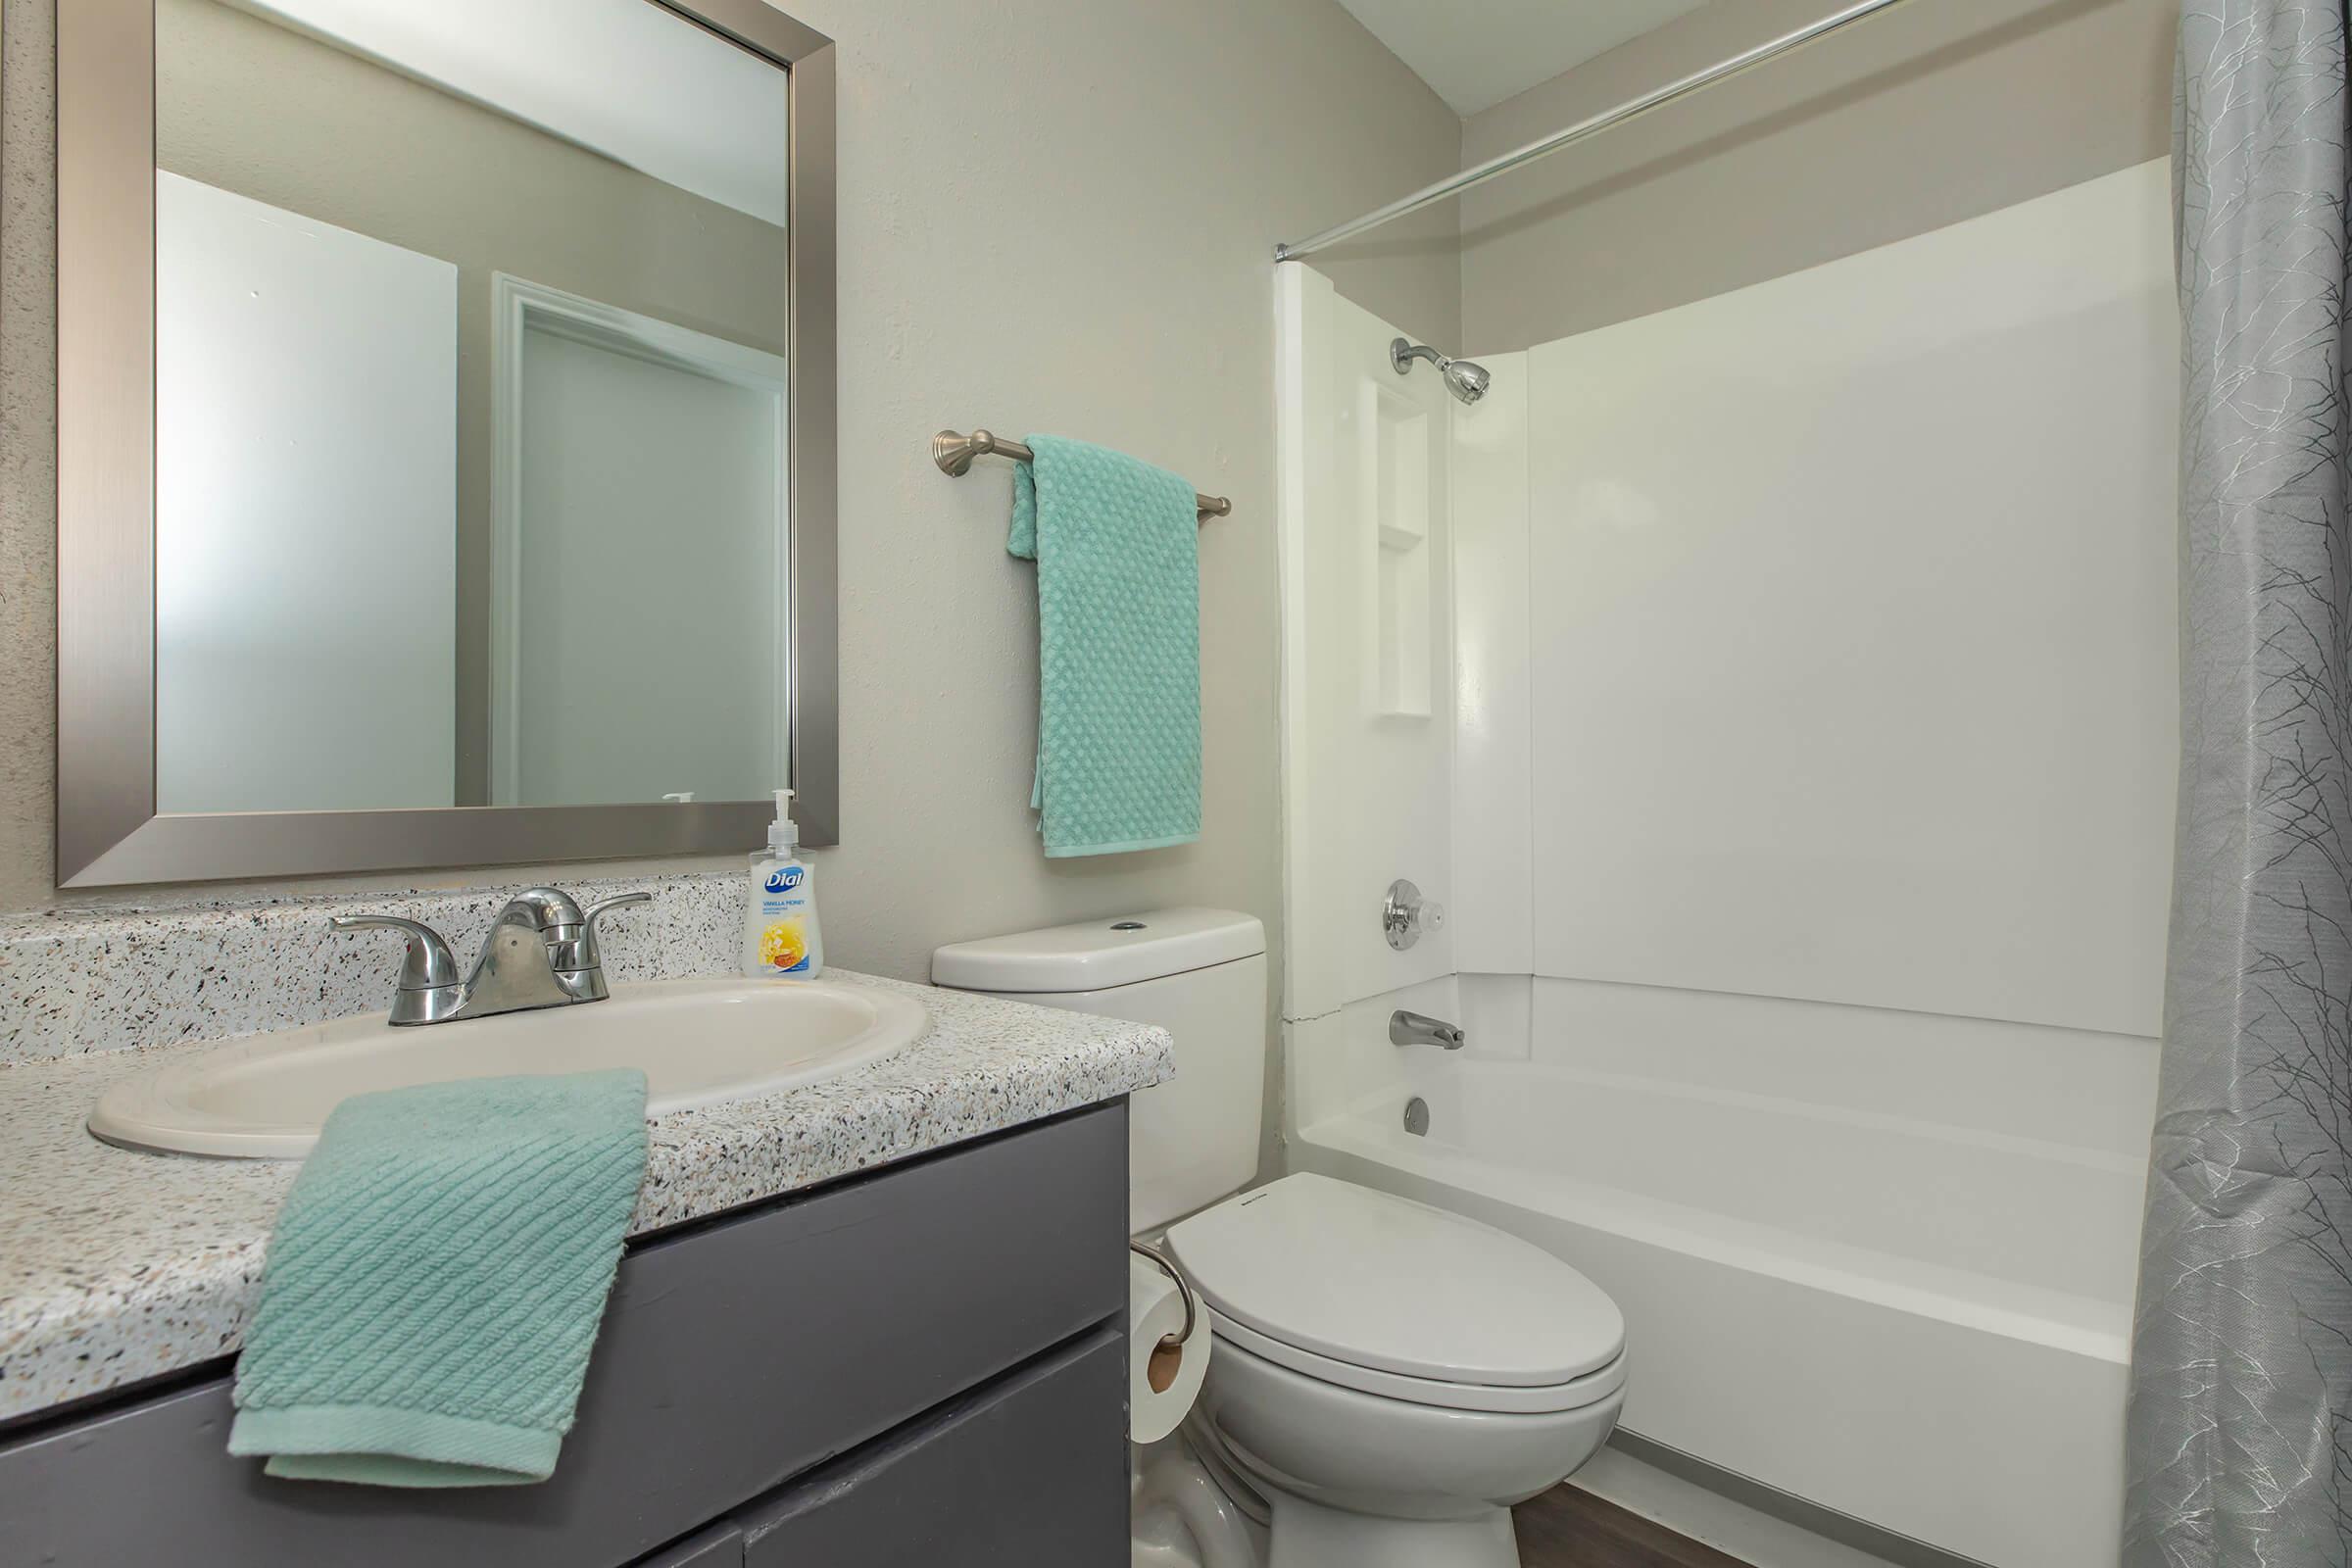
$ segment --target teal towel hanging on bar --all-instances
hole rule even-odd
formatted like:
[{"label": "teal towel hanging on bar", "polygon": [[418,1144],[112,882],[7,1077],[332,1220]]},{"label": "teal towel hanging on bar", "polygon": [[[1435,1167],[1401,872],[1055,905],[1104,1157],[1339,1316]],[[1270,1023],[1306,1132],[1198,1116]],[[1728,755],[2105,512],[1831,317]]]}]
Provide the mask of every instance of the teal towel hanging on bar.
[{"label": "teal towel hanging on bar", "polygon": [[1200,832],[1201,758],[1200,707],[1198,516],[1193,485],[1176,475],[1107,449],[1053,436],[1031,435],[1034,460],[1016,466],[1008,553],[1037,564],[1040,636],[1040,719],[1033,797],[1046,856],[1060,858],[1157,849],[1196,841]]}]

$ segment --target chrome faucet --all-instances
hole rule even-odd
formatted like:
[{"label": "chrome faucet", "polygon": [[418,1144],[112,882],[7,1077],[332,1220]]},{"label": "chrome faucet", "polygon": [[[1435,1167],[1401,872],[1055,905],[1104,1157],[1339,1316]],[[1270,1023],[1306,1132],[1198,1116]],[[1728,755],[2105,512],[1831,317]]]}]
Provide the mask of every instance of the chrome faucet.
[{"label": "chrome faucet", "polygon": [[1466,1034],[1460,1027],[1433,1017],[1408,1010],[1399,1009],[1392,1012],[1388,1031],[1392,1043],[1399,1047],[1417,1044],[1435,1045],[1446,1051],[1458,1051],[1466,1045]]},{"label": "chrome faucet", "polygon": [[333,931],[387,929],[404,932],[407,942],[389,1020],[394,1025],[434,1024],[522,1010],[601,1001],[609,997],[596,933],[598,919],[614,907],[651,901],[651,893],[628,893],[591,905],[585,911],[563,891],[545,887],[526,890],[510,901],[493,922],[470,973],[461,983],[448,943],[426,923],[390,915],[335,917],[328,922]]}]

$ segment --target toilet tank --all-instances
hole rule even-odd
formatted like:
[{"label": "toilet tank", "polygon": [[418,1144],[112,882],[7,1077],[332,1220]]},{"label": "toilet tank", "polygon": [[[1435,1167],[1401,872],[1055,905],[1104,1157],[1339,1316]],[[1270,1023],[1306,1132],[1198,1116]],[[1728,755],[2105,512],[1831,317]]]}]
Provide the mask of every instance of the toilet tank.
[{"label": "toilet tank", "polygon": [[1206,1205],[1248,1184],[1256,1170],[1265,1068],[1267,984],[1263,925],[1254,917],[1231,911],[1184,906],[949,945],[935,951],[931,978],[939,986],[1161,1026],[1174,1038],[1175,1075],[1130,1101],[1130,1230],[1141,1233]]}]

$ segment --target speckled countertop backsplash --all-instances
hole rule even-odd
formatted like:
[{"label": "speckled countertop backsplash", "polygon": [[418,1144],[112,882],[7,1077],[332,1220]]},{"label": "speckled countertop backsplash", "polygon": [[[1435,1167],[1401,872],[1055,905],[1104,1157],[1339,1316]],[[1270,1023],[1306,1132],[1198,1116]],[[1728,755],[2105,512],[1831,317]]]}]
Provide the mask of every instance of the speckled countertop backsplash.
[{"label": "speckled countertop backsplash", "polygon": [[[486,888],[385,893],[148,909],[120,907],[0,918],[0,1065],[253,1033],[381,1009],[389,1004],[403,940],[393,932],[333,933],[326,920],[338,914],[390,913],[425,921],[447,938],[462,966],[468,963],[496,913],[522,883]],[[567,882],[564,885],[583,906],[618,893],[646,890],[654,902],[613,910],[598,925],[606,965],[616,982],[733,972],[739,962],[745,883],[738,874],[707,873],[651,879]]]}]

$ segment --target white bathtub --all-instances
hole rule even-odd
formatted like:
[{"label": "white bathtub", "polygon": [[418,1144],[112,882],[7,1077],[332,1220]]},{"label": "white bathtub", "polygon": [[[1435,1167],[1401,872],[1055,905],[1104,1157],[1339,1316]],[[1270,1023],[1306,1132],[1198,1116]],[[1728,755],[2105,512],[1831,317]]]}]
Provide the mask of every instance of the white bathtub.
[{"label": "white bathtub", "polygon": [[[2121,1429],[2144,1153],[2129,1152],[2134,1117],[2145,1149],[2141,1042],[2092,1036],[2089,1054],[2004,1026],[1834,1009],[1852,1041],[1804,1033],[1786,1072],[1757,1039],[1756,1011],[1808,1005],[1651,993],[1629,1005],[1667,1010],[1685,1031],[1707,1010],[1743,1023],[1740,1038],[1673,1039],[1654,1017],[1645,1040],[1565,1050],[1556,1041],[1592,1033],[1590,1004],[1574,1029],[1547,1018],[1539,980],[1533,1052],[1508,1061],[1366,1044],[1390,1004],[1448,1004],[1425,989],[1324,1020],[1323,1076],[1301,1098],[1289,1162],[1452,1207],[1536,1241],[1596,1280],[1625,1310],[1633,1361],[1625,1427],[1713,1464],[1943,1549],[2006,1568],[2101,1568],[2117,1559],[2121,1498]],[[2018,1115],[1955,1091],[1926,1102],[1979,1126],[1882,1108],[1935,1090],[1934,1073],[1847,1071],[1900,1052],[1863,1039],[1873,1015],[1885,1030],[2010,1030],[1994,1044],[2043,1067],[2036,1082],[2012,1081]],[[2048,1095],[2097,1090],[2104,1072],[2110,1114],[2085,1143],[2032,1136],[2036,1118],[2080,1130]],[[1402,1114],[1413,1096],[1429,1107],[1428,1135],[1408,1134]],[[1294,1032],[1294,1052],[1319,1049],[1311,1029]],[[1797,1022],[1784,1011],[1762,1033]]]}]

